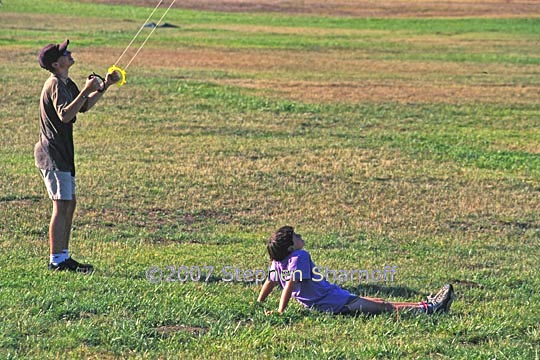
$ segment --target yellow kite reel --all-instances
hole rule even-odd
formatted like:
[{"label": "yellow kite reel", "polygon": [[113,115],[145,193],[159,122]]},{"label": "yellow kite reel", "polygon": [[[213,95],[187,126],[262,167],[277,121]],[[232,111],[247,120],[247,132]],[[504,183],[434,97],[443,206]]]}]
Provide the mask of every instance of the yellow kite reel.
[{"label": "yellow kite reel", "polygon": [[116,72],[120,75],[120,79],[116,84],[120,87],[126,83],[127,82],[126,75],[126,71],[123,69],[115,65],[114,65],[110,67],[109,66],[108,73],[111,73]]}]

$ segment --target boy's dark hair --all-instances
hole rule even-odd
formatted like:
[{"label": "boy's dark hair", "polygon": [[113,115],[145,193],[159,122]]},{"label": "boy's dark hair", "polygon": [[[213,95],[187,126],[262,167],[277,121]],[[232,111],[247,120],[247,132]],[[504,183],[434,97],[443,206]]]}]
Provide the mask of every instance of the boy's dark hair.
[{"label": "boy's dark hair", "polygon": [[294,231],[293,227],[289,226],[283,226],[271,235],[267,244],[267,250],[269,255],[272,260],[281,261],[287,257],[294,249],[293,240]]}]

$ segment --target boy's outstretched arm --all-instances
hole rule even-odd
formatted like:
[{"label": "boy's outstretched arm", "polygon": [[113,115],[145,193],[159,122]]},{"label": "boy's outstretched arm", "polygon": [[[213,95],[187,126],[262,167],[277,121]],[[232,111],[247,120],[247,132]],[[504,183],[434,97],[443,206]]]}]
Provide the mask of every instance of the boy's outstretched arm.
[{"label": "boy's outstretched arm", "polygon": [[257,301],[260,302],[264,302],[267,297],[272,291],[277,284],[277,282],[274,282],[269,279],[267,279],[263,285],[263,286],[259,294]]},{"label": "boy's outstretched arm", "polygon": [[293,281],[292,279],[287,281],[286,285],[283,290],[281,295],[279,307],[278,311],[281,315],[284,312],[288,304],[292,294],[292,292],[297,282],[298,281]]}]

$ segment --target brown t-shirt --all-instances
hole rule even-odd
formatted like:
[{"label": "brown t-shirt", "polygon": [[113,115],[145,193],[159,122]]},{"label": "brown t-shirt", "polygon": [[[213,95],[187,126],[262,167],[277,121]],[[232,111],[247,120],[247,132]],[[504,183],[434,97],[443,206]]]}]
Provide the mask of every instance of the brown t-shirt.
[{"label": "brown t-shirt", "polygon": [[[76,120],[76,116],[70,123],[63,123],[58,114],[78,96],[79,90],[76,84],[70,78],[64,83],[60,78],[53,74],[45,82],[42,90],[40,102],[40,135],[39,140],[34,149],[35,163],[38,168],[46,170],[53,170],[69,172],[75,177],[73,133],[73,124]],[[85,112],[85,105],[81,111]]]}]

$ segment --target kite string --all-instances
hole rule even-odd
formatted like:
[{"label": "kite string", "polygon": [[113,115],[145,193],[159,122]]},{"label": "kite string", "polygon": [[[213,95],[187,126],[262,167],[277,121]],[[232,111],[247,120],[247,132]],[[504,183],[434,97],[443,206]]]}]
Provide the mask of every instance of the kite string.
[{"label": "kite string", "polygon": [[141,50],[148,40],[153,33],[158,27],[163,19],[171,8],[173,4],[174,4],[176,0],[173,0],[169,6],[163,14],[157,23],[136,52],[131,59],[124,69],[127,69],[131,63],[135,58]]},{"label": "kite string", "polygon": [[139,35],[147,23],[156,11],[161,4],[162,4],[164,0],[160,0],[149,16],[146,20],[132,39],[131,41],[120,56],[113,65],[116,66],[123,56],[124,56],[135,40]]}]

